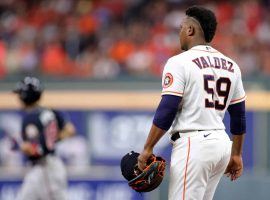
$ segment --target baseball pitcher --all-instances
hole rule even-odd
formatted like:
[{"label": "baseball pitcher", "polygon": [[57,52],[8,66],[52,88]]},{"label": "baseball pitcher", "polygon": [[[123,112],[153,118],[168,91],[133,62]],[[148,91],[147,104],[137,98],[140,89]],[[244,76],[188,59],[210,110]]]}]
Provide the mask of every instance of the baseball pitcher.
[{"label": "baseball pitcher", "polygon": [[[233,181],[240,177],[243,171],[242,152],[242,147],[246,130],[245,109],[245,100],[246,96],[243,87],[240,70],[237,64],[231,59],[209,45],[215,34],[217,23],[216,18],[213,12],[202,7],[194,6],[186,9],[186,16],[181,23],[179,35],[180,39],[181,47],[184,52],[169,59],[164,68],[162,81],[163,87],[162,94],[162,98],[154,116],[153,124],[143,150],[138,158],[138,165],[141,170],[144,169],[146,160],[152,155],[154,146],[167,131],[171,134],[171,138],[173,146],[171,157],[169,192],[168,200],[209,200],[213,199],[214,193],[220,179],[224,172]],[[232,142],[226,133],[223,120],[226,110],[228,110],[230,117],[230,131],[232,135]]]}]

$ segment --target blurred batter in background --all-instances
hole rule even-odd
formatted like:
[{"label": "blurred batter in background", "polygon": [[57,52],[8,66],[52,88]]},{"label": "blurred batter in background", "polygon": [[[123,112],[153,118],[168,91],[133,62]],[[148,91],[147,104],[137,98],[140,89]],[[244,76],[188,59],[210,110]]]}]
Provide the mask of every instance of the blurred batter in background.
[{"label": "blurred batter in background", "polygon": [[31,169],[27,174],[24,179],[22,187],[17,196],[17,200],[62,200],[66,199],[67,179],[66,170],[64,165],[60,158],[56,157],[54,154],[55,143],[58,141],[71,136],[75,134],[75,128],[71,123],[66,121],[61,113],[55,110],[39,106],[39,101],[43,91],[43,88],[38,78],[32,77],[25,77],[22,81],[18,82],[14,91],[19,96],[22,106],[25,111],[23,118],[21,131],[22,135],[22,143],[19,145],[21,150],[27,157],[31,164]]}]

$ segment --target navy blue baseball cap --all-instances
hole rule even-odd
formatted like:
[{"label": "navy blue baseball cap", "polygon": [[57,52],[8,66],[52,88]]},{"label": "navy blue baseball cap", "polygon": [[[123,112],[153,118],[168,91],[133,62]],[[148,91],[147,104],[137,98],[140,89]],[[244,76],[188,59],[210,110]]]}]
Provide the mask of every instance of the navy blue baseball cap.
[{"label": "navy blue baseball cap", "polygon": [[134,171],[138,161],[138,157],[140,154],[136,152],[132,151],[126,154],[126,155],[122,157],[121,162],[121,170],[122,174],[126,180],[130,181],[131,180],[135,178],[136,176]]},{"label": "navy blue baseball cap", "polygon": [[35,77],[29,77],[27,76],[21,81],[17,83],[15,88],[13,91],[13,92],[18,94],[21,100],[22,101],[27,105],[29,105],[39,100],[43,91],[43,87],[39,79]]}]

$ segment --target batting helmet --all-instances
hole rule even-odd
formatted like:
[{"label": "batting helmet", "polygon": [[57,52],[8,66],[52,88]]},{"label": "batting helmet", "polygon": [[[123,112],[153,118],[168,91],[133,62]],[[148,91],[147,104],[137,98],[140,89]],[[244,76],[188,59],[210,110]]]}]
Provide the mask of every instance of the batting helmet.
[{"label": "batting helmet", "polygon": [[39,79],[34,77],[29,77],[27,76],[21,81],[17,83],[15,89],[12,91],[18,94],[22,102],[26,105],[30,105],[34,103],[39,100],[43,91],[43,88]]},{"label": "batting helmet", "polygon": [[128,182],[129,186],[133,189],[138,192],[149,192],[153,190],[158,187],[161,183],[163,179],[164,176],[166,163],[164,159],[160,157],[155,157],[157,156],[153,155],[147,160],[146,167],[143,171],[139,170],[137,165],[139,153],[137,153],[133,151],[131,151],[131,152],[127,154],[122,158],[121,163],[121,168],[122,174]]}]

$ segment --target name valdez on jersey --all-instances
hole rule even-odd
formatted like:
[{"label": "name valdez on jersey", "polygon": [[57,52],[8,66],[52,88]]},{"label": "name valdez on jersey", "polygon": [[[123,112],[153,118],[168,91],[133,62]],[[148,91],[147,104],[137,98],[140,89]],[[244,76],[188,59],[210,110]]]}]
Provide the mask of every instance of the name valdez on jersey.
[{"label": "name valdez on jersey", "polygon": [[192,60],[197,66],[201,69],[212,67],[214,68],[226,70],[234,74],[233,63],[223,58],[215,57],[206,56],[202,56],[197,58],[196,58]]}]

